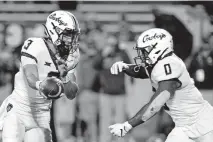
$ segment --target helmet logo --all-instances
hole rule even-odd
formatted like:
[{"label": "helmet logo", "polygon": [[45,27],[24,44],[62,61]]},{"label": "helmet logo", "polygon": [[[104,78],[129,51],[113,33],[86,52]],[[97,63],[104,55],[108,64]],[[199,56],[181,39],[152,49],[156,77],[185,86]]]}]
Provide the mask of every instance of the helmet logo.
[{"label": "helmet logo", "polygon": [[161,40],[166,37],[166,35],[162,33],[159,35],[156,33],[152,36],[146,35],[143,37],[143,41],[144,43],[151,40],[156,39],[160,39]]},{"label": "helmet logo", "polygon": [[56,13],[55,13],[51,15],[50,14],[49,18],[59,23],[59,25],[62,25],[67,26],[67,22],[66,24],[65,22],[61,20],[61,17],[56,17]]}]

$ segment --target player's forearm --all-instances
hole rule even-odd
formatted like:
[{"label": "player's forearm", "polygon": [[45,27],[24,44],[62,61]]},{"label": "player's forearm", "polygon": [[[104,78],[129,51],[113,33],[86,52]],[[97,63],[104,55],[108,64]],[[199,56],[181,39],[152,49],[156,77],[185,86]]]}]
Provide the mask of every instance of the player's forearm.
[{"label": "player's forearm", "polygon": [[171,95],[169,91],[165,90],[161,92],[159,92],[159,89],[153,96],[151,100],[150,99],[150,103],[147,104],[143,107],[141,109],[135,116],[128,121],[130,125],[131,124],[134,127],[139,125],[143,123],[153,117],[161,108],[169,99]]},{"label": "player's forearm", "polygon": [[141,108],[141,109],[134,117],[129,120],[128,119],[129,124],[133,127],[135,127],[145,122],[155,115],[160,109],[162,107],[157,108],[159,107],[151,107],[151,109],[149,104],[146,104],[145,106]]},{"label": "player's forearm", "polygon": [[38,90],[38,84],[37,84],[39,80],[39,78],[35,75],[33,73],[31,74],[27,74],[26,76],[28,84],[32,89]]},{"label": "player's forearm", "polygon": [[71,100],[75,98],[79,89],[78,85],[74,82],[72,81],[68,81],[70,82],[64,83],[64,92],[67,98]]},{"label": "player's forearm", "polygon": [[133,64],[129,64],[129,68],[124,70],[123,71],[123,72],[132,77],[137,78],[142,78],[143,79],[148,78],[148,77],[144,69],[144,68],[136,66],[138,65]]},{"label": "player's forearm", "polygon": [[152,102],[150,104],[147,109],[142,116],[142,120],[145,121],[147,121],[148,120],[158,112],[159,112],[163,105],[169,100],[170,96],[170,92],[169,92],[166,90],[163,91],[158,94],[155,94],[156,96]]},{"label": "player's forearm", "polygon": [[29,86],[33,89],[38,90],[39,78],[37,67],[36,65],[32,65],[28,64],[30,65],[25,65],[23,68],[24,73],[26,77],[26,79],[28,83]]},{"label": "player's forearm", "polygon": [[128,123],[133,127],[135,127],[145,122],[142,120],[142,117],[148,106],[148,104],[147,104],[145,105],[139,110],[135,116],[128,120]]}]

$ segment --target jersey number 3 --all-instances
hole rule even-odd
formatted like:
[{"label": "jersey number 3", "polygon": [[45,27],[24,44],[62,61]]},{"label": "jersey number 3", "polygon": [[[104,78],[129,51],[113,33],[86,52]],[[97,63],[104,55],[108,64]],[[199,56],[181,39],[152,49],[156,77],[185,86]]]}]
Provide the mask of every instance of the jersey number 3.
[{"label": "jersey number 3", "polygon": [[168,75],[172,73],[170,64],[165,64],[164,67],[166,75]]},{"label": "jersey number 3", "polygon": [[25,46],[24,44],[24,49],[27,50],[31,44],[32,44],[33,40],[28,40],[26,44]]}]

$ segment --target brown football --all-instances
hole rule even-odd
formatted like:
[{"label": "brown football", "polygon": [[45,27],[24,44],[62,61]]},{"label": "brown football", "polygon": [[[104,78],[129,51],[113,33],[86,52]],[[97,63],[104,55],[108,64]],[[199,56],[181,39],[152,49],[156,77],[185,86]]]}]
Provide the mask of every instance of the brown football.
[{"label": "brown football", "polygon": [[43,94],[46,96],[48,97],[46,98],[53,99],[57,99],[61,97],[61,95],[64,91],[64,87],[62,81],[54,77],[48,77],[44,82],[45,84],[42,90]]}]

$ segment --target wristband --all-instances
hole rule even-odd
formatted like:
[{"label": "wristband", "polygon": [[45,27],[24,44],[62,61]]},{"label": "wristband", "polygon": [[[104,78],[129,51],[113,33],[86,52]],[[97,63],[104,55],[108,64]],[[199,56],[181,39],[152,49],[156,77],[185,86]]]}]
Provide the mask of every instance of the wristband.
[{"label": "wristband", "polygon": [[130,125],[128,121],[127,121],[123,124],[128,127],[129,130],[132,129],[133,126],[131,124]]},{"label": "wristband", "polygon": [[37,81],[36,84],[36,88],[38,91],[40,87],[40,83],[43,81]]}]

